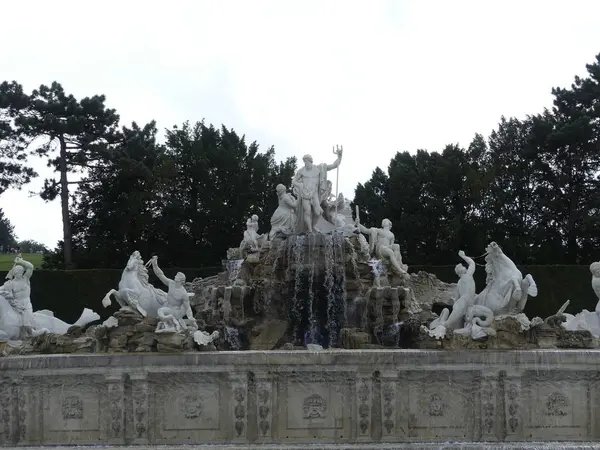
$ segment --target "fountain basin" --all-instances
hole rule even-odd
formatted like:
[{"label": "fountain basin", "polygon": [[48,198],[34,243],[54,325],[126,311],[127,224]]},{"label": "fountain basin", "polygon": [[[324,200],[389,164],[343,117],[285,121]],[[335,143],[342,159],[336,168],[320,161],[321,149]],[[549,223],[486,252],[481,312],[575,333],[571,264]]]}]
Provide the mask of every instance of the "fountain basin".
[{"label": "fountain basin", "polygon": [[335,350],[319,351],[283,351],[205,352],[174,354],[102,354],[1,357],[0,361],[0,443],[3,447],[60,446],[65,448],[80,446],[163,446],[167,448],[195,444],[193,448],[219,444],[226,448],[241,448],[252,444],[264,448],[323,448],[409,448],[413,449],[446,448],[582,448],[600,439],[600,373],[598,366],[600,350],[477,351],[378,350]]}]

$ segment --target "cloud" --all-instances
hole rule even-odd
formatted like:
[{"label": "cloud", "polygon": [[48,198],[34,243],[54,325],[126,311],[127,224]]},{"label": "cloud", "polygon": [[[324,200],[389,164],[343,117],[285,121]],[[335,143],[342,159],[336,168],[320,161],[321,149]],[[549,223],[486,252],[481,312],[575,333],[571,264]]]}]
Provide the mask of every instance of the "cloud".
[{"label": "cloud", "polygon": [[[312,153],[316,162],[333,162],[332,145],[344,144],[345,154],[340,170],[340,190],[351,197],[357,183],[366,181],[376,166],[386,168],[396,151],[439,150],[451,142],[466,146],[477,132],[488,135],[502,115],[522,117],[551,105],[551,87],[569,85],[575,74],[581,74],[598,51],[600,4],[594,0],[550,1],[445,1],[441,0],[387,1],[314,0],[294,1],[175,1],[159,3],[108,0],[103,2],[21,0],[4,4],[4,36],[12,36],[0,62],[1,78],[18,80],[28,89],[56,80],[77,97],[105,93],[108,105],[117,109],[124,122],[157,120],[160,129],[187,120],[223,124],[247,136],[248,141],[257,140],[264,150],[274,144],[278,159]],[[22,238],[34,238],[53,247],[62,234],[59,204],[27,198],[26,191],[11,191],[0,197],[0,204]]]}]

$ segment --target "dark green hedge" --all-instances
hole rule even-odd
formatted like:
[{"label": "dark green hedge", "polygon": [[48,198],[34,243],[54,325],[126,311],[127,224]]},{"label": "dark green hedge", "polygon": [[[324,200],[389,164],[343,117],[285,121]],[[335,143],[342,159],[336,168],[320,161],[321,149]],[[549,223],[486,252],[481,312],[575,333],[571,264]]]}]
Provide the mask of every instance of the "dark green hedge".
[{"label": "dark green hedge", "polygon": [[[101,300],[110,289],[117,288],[122,270],[99,269],[97,270],[84,270],[62,271],[36,270],[32,278],[32,298],[34,305],[34,310],[47,309],[54,311],[57,316],[70,323],[75,322],[84,307],[93,309],[105,319],[117,310],[116,301],[108,310],[102,307]],[[530,317],[536,316],[547,317],[555,312],[569,298],[571,303],[567,311],[572,313],[577,312],[584,308],[593,310],[597,301],[591,287],[591,275],[588,266],[518,266],[524,275],[530,273],[536,282],[539,292],[538,297],[529,299],[526,310]],[[457,278],[454,272],[454,265],[449,266],[414,266],[409,268],[410,272],[424,271],[435,274],[440,279],[447,282],[455,282]],[[172,278],[177,271],[183,271],[189,280],[199,277],[207,277],[220,272],[221,266],[195,269],[164,269],[166,275]],[[478,291],[485,286],[485,269],[479,266],[475,274]],[[162,286],[152,274],[151,279],[158,288]],[[6,272],[0,272],[0,276],[4,279]]]},{"label": "dark green hedge", "polygon": [[[85,307],[92,309],[106,319],[117,310],[118,306],[112,297],[113,302],[112,306],[106,309],[101,304],[103,298],[110,289],[117,289],[122,270],[116,269],[96,269],[94,270],[74,270],[70,271],[36,270],[31,280],[31,294],[34,310],[49,309],[54,312],[56,316],[69,323],[76,321]],[[165,275],[172,278],[178,270],[184,273],[189,281],[199,277],[205,277],[213,275],[221,271],[221,267],[207,267],[209,268],[181,269],[164,269]],[[150,278],[154,285],[159,288],[164,287],[152,273]],[[0,272],[0,276],[3,281],[7,272]]]},{"label": "dark green hedge", "polygon": [[[538,295],[534,298],[529,298],[525,311],[529,317],[539,316],[543,318],[555,313],[566,300],[572,300],[566,312],[575,313],[583,309],[594,310],[597,300],[591,286],[591,275],[588,264],[584,266],[562,265],[533,265],[529,266],[517,265],[523,276],[531,274],[535,281],[538,288]],[[457,277],[454,271],[455,264],[451,266],[417,266],[409,267],[409,272],[416,272],[421,270],[435,274],[441,280],[447,282],[456,282]],[[484,267],[478,266],[475,275],[475,279],[478,293],[484,288],[486,275]]]}]

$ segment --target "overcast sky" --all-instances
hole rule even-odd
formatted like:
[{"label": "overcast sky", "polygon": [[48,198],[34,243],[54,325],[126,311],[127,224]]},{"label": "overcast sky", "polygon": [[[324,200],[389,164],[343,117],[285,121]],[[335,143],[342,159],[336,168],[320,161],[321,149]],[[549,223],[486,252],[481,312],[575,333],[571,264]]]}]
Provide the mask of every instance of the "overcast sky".
[{"label": "overcast sky", "polygon": [[[203,0],[150,2],[133,0],[67,1],[3,0],[0,8],[3,43],[0,58],[0,80],[17,80],[28,90],[56,80],[77,97],[105,93],[108,106],[117,109],[123,123],[157,121],[160,130],[187,120],[223,124],[259,143],[264,150],[274,144],[278,159],[312,153],[316,163],[333,162],[332,145],[343,144],[345,153],[340,170],[339,190],[352,199],[357,182],[366,182],[377,165],[385,169],[397,151],[440,150],[449,142],[467,146],[476,132],[487,136],[503,115],[521,117],[552,105],[551,87],[570,85],[575,74],[585,75],[585,67],[600,50],[600,1],[508,0],[398,0],[394,1],[308,0]],[[48,171],[38,159],[32,160],[42,177],[20,191],[10,191],[0,196],[0,204],[15,227],[19,239],[34,239],[53,247],[63,234],[58,201],[47,204],[27,192],[39,188]]]}]

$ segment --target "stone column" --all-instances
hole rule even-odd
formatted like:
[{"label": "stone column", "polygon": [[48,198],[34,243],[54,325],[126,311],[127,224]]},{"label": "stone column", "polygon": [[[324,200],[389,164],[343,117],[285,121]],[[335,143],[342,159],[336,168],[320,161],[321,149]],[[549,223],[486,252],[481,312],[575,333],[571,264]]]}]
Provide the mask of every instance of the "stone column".
[{"label": "stone column", "polygon": [[229,377],[230,383],[230,392],[231,396],[230,405],[230,413],[232,428],[231,435],[232,437],[231,442],[236,443],[248,443],[247,425],[248,407],[248,378],[245,372],[238,373],[232,372]]},{"label": "stone column", "polygon": [[125,396],[124,377],[123,373],[115,372],[105,375],[106,389],[106,396],[102,410],[105,421],[103,433],[103,443],[108,444],[121,445],[125,445]]},{"label": "stone column", "polygon": [[498,401],[498,397],[505,394],[500,391],[498,376],[498,372],[484,372],[481,379],[480,400],[481,400],[480,423],[480,436],[478,440],[487,442],[498,441],[502,439],[504,426],[501,422],[501,418],[505,416],[499,412],[499,407],[504,403]]},{"label": "stone column", "polygon": [[149,444],[148,428],[150,419],[149,416],[149,389],[147,376],[147,372],[136,372],[128,375],[131,381],[131,402],[132,406],[131,429],[127,429],[127,439],[131,444],[138,445]]},{"label": "stone column", "polygon": [[258,435],[257,442],[265,443],[272,442],[273,438],[273,410],[276,403],[274,398],[273,381],[273,375],[259,372],[255,374],[256,398],[256,409],[257,431]]},{"label": "stone column", "polygon": [[9,377],[2,377],[0,380],[0,446],[7,447],[13,445],[15,437],[14,434],[14,427],[13,425],[15,421],[14,401],[15,397],[12,381]]},{"label": "stone column", "polygon": [[381,423],[382,433],[381,442],[397,442],[399,437],[404,435],[402,428],[398,426],[397,417],[399,412],[398,409],[397,391],[398,377],[396,371],[381,371],[380,377],[381,381]]},{"label": "stone column", "polygon": [[32,394],[31,386],[27,386],[22,377],[16,377],[12,379],[13,387],[13,394],[16,399],[16,440],[19,445],[24,445],[32,443],[32,437],[30,428],[32,416],[30,411],[31,403],[30,395]]},{"label": "stone column", "polygon": [[504,399],[504,416],[505,420],[504,424],[506,437],[505,440],[510,441],[521,440],[522,436],[523,422],[522,418],[523,414],[523,407],[521,401],[521,379],[520,374],[514,373],[507,374],[505,371],[501,371],[499,379],[500,383],[503,387]]},{"label": "stone column", "polygon": [[357,373],[355,385],[356,411],[356,430],[357,442],[371,442],[371,422],[373,399],[373,377],[372,372]]}]

